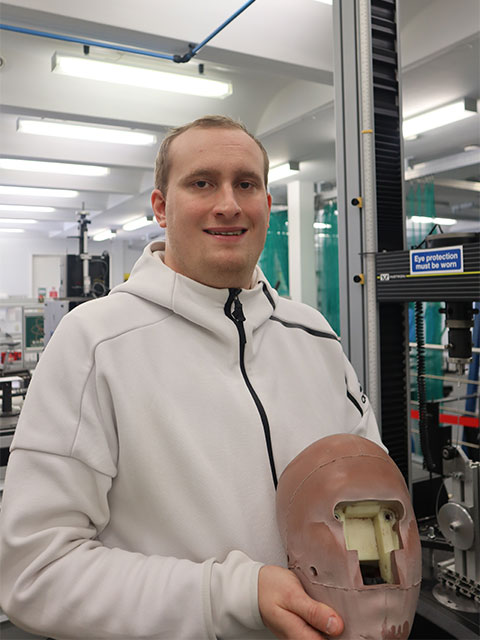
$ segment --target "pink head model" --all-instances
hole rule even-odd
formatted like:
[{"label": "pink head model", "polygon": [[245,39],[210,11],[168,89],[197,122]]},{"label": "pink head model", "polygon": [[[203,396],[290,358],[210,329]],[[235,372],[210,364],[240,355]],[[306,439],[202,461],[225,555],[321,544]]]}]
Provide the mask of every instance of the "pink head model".
[{"label": "pink head model", "polygon": [[391,458],[375,443],[359,436],[342,434],[323,438],[302,451],[286,468],[279,480],[277,492],[277,521],[287,555],[289,568],[296,574],[311,597],[333,607],[343,618],[345,625],[341,640],[402,640],[408,638],[415,613],[421,581],[421,550],[417,526],[408,490],[401,473]]}]

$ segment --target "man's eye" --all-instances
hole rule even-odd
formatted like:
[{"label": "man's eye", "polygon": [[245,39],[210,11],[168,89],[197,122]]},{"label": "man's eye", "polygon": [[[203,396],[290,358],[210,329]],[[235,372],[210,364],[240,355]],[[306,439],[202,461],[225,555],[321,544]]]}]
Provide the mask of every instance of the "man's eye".
[{"label": "man's eye", "polygon": [[239,185],[242,190],[246,190],[252,188],[253,186],[254,185],[250,182],[246,181],[243,181],[239,183]]},{"label": "man's eye", "polygon": [[194,185],[200,189],[204,189],[208,186],[208,182],[205,180],[199,180],[195,181]]}]

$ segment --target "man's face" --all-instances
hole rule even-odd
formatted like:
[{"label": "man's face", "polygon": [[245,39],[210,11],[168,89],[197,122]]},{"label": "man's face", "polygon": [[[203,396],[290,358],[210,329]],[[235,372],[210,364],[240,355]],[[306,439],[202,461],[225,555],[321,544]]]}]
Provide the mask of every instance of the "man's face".
[{"label": "man's face", "polygon": [[218,288],[236,287],[249,289],[253,272],[265,241],[271,205],[271,197],[266,191],[263,177],[264,173],[263,154],[254,140],[239,129],[191,128],[173,140],[169,150],[170,167],[166,195],[157,189],[152,192],[152,205],[157,221],[167,232],[165,263],[175,271],[204,284]]}]

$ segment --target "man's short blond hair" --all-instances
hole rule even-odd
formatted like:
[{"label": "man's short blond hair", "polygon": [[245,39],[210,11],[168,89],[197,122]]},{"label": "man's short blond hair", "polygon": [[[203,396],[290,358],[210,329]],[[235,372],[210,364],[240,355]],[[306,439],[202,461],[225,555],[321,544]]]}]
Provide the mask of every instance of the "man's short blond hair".
[{"label": "man's short blond hair", "polygon": [[167,133],[161,145],[156,157],[154,182],[155,188],[160,190],[165,195],[167,190],[170,165],[169,160],[169,149],[173,140],[183,133],[193,128],[203,128],[205,129],[212,128],[237,129],[242,131],[252,138],[259,147],[262,152],[264,160],[264,177],[265,187],[267,187],[268,180],[269,162],[268,154],[260,141],[252,134],[247,129],[244,124],[229,117],[218,115],[207,115],[194,121],[173,129]]}]

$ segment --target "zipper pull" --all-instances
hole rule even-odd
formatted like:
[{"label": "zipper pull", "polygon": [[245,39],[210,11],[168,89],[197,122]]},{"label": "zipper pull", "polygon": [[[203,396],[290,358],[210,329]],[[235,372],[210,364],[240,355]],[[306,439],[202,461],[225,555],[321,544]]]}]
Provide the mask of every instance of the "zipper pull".
[{"label": "zipper pull", "polygon": [[234,307],[232,315],[237,323],[243,323],[246,319],[243,312],[243,308],[241,303],[237,295],[234,299]]}]

